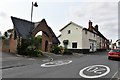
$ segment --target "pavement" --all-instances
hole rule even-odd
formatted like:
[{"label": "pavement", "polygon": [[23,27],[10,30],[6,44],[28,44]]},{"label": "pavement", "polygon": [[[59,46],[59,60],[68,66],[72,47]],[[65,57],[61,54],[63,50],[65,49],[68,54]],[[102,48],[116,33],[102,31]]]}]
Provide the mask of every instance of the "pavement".
[{"label": "pavement", "polygon": [[[71,58],[74,56],[70,55],[63,55],[51,53],[44,52],[44,57],[36,58],[38,57],[32,57],[24,56],[12,53],[8,53],[2,52],[2,59],[1,57],[2,61],[2,66],[0,66],[0,69],[5,69],[9,68],[18,67],[24,66],[31,65],[35,63],[46,62],[57,60],[66,59],[67,58]],[[83,56],[83,54],[74,53],[73,55],[77,57]]]},{"label": "pavement", "polygon": [[6,69],[15,67],[19,67],[24,66],[31,65],[37,62],[38,60],[41,61],[41,60],[47,58],[45,57],[38,58],[32,57],[23,56],[12,53],[8,53],[2,52],[2,66],[0,66],[0,69]]}]

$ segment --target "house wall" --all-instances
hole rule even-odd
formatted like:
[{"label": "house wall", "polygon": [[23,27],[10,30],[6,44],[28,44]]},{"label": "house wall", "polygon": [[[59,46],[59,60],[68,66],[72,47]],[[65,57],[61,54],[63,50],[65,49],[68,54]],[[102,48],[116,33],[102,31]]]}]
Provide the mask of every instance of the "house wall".
[{"label": "house wall", "polygon": [[96,39],[97,41],[97,49],[101,49],[101,41],[99,36],[97,35]]},{"label": "house wall", "polygon": [[[88,51],[92,52],[96,51],[97,46],[97,42],[96,39],[97,35],[89,31],[88,30],[86,34],[86,30],[83,30],[82,35],[83,35],[82,38],[83,36],[82,41],[82,46],[83,44],[82,49],[90,50]],[[90,48],[90,46],[91,46],[91,47]]]},{"label": "house wall", "polygon": [[[99,31],[95,31],[98,30],[98,25],[96,29],[96,25],[94,30],[94,28],[93,28],[91,20],[88,25],[88,29],[80,27],[71,23],[62,29],[61,33],[61,37],[60,35],[59,39],[61,43],[60,45],[63,46],[64,46],[64,45],[63,41],[65,40],[69,40],[68,46],[67,47],[68,49],[73,51],[74,52],[80,52],[84,53],[91,52],[99,51],[99,50],[101,51],[106,50],[108,46],[107,44],[108,44],[106,39],[103,38],[105,37],[101,37],[101,35]],[[76,42],[78,43],[77,48],[72,48],[72,42]],[[69,34],[68,35],[68,30],[71,30],[71,33]]]},{"label": "house wall", "polygon": [[[64,46],[63,41],[65,40],[69,40],[69,42],[67,48],[70,49],[82,49],[82,27],[78,27],[77,25],[71,24],[69,25],[65,28],[65,29],[61,31],[61,37],[60,35],[59,39],[61,43],[61,44],[59,45]],[[72,48],[72,44],[73,42],[77,42],[77,48]],[[71,31],[69,35],[68,33],[68,29],[69,30]]]}]

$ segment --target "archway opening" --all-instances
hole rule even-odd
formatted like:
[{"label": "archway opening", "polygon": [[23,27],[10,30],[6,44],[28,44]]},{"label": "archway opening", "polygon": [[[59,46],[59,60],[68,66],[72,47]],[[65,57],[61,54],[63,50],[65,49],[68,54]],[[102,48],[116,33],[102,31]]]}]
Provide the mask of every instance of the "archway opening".
[{"label": "archway opening", "polygon": [[38,49],[42,50],[42,31],[39,31],[35,36],[35,40],[36,46]]}]

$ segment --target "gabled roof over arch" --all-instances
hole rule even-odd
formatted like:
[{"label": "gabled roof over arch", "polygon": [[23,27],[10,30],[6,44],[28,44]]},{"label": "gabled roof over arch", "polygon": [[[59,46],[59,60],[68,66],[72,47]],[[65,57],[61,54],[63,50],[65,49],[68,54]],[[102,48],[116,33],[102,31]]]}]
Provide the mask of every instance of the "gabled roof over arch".
[{"label": "gabled roof over arch", "polygon": [[39,31],[43,31],[49,38],[51,35],[53,44],[60,44],[60,42],[53,31],[47,24],[46,20],[44,19],[42,19],[39,23],[38,21],[36,27],[34,27],[33,31],[32,29],[32,34],[35,36]]},{"label": "gabled roof over arch", "polygon": [[52,37],[52,43],[54,44],[58,44],[59,43],[60,45],[60,42],[56,36],[53,31],[47,24],[46,20],[44,19],[43,19],[39,22],[34,23],[36,22],[31,22],[26,20],[14,17],[11,17],[12,21],[14,25],[14,28],[16,29],[14,29],[19,37],[22,37],[24,39],[28,39],[32,37],[32,35],[35,36],[39,31],[43,31],[48,37]]}]

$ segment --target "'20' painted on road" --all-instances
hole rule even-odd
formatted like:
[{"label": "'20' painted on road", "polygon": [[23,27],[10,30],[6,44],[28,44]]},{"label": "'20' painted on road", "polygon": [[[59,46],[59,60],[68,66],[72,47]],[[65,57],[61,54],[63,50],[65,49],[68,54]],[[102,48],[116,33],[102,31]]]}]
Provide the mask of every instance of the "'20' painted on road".
[{"label": "'20' painted on road", "polygon": [[110,68],[108,66],[102,65],[94,65],[86,67],[81,70],[80,69],[79,75],[85,78],[98,78],[106,75],[110,72]]}]

